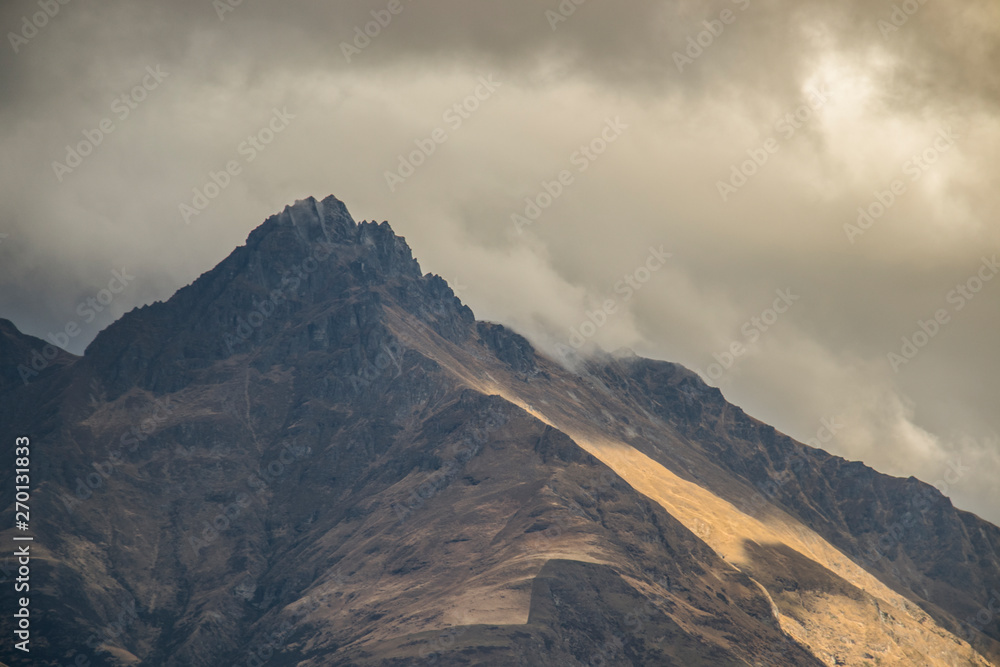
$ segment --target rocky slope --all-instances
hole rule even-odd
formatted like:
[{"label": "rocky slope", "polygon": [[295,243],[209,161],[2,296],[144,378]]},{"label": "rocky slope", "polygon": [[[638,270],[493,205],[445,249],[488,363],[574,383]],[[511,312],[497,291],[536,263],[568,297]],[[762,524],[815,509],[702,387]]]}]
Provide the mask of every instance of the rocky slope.
[{"label": "rocky slope", "polygon": [[[965,512],[923,482],[892,478],[796,442],[748,416],[680,366],[628,356],[593,358],[571,372],[501,325],[478,322],[441,278],[423,274],[404,241],[384,223],[354,223],[341,201],[302,200],[262,224],[226,260],[166,301],[132,311],[102,332],[80,358],[63,353],[25,383],[21,369],[44,344],[0,320],[0,389],[5,440],[27,434],[33,447],[32,653],[29,660],[4,642],[0,657],[8,665],[465,665],[999,665],[1000,626],[987,607],[1000,584],[1000,529]],[[0,602],[12,609],[12,588],[4,584]],[[0,493],[12,498],[12,478],[2,478]],[[4,614],[0,632],[11,637],[11,617]],[[7,507],[0,526],[13,525],[13,508]]]}]

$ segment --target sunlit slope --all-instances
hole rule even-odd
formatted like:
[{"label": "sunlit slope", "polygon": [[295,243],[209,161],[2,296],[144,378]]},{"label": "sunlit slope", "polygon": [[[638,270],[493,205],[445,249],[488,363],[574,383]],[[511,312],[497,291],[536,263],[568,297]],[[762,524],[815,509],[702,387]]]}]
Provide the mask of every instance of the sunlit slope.
[{"label": "sunlit slope", "polygon": [[[547,382],[527,382],[497,367],[488,371],[458,348],[400,317],[397,332],[479,392],[499,395],[570,436],[578,444],[612,469],[639,492],[654,501],[701,538],[734,567],[754,578],[771,597],[783,631],[807,647],[825,664],[882,664],[951,666],[991,664],[963,640],[941,627],[930,615],[880,581],[800,521],[774,505],[752,516],[703,486],[681,476],[615,436],[616,428],[600,429],[595,423],[614,422],[616,414],[628,413],[629,428],[650,433],[662,426],[650,415],[617,403],[604,386],[561,386],[560,370],[553,365]],[[674,434],[663,433],[664,442],[676,442]],[[707,471],[719,485],[719,469]],[[743,483],[733,478],[733,487]]]}]

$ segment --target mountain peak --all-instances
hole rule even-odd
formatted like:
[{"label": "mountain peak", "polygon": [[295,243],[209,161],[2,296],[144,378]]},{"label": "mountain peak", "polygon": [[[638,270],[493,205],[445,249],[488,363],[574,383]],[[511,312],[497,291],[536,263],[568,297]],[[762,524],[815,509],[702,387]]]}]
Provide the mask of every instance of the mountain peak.
[{"label": "mountain peak", "polygon": [[322,200],[310,196],[285,207],[282,212],[270,218],[262,225],[252,232],[248,241],[258,233],[263,233],[273,226],[288,227],[295,230],[301,239],[309,243],[314,243],[321,240],[328,243],[349,242],[355,238],[359,227],[343,202],[331,194]]},{"label": "mountain peak", "polygon": [[[465,339],[474,327],[474,317],[439,276],[423,275],[404,238],[395,235],[388,222],[355,222],[344,203],[332,195],[320,200],[310,197],[295,202],[264,221],[248,235],[246,245],[236,248],[226,259],[165,301],[131,311],[99,334],[85,352],[85,358],[109,384],[109,395],[116,396],[135,385],[156,392],[177,390],[213,362],[257,348],[257,344],[301,327],[318,331],[335,330],[323,320],[345,303],[356,309],[365,304],[363,319],[376,317],[381,297],[390,292],[402,307],[418,315],[449,340]],[[171,372],[160,366],[154,378],[151,370],[155,354],[170,360]]]}]

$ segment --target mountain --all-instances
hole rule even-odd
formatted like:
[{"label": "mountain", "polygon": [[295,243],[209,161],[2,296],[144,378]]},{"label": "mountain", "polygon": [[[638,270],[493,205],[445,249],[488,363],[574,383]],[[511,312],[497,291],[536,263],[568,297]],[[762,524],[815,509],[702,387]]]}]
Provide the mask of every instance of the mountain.
[{"label": "mountain", "polygon": [[[7,665],[563,665],[1000,665],[1000,627],[990,606],[1000,599],[1000,529],[956,507],[934,488],[917,480],[893,478],[795,441],[747,415],[682,366],[619,353],[581,361],[571,370],[502,325],[477,321],[440,277],[422,273],[406,244],[386,223],[354,222],[342,201],[303,200],[264,222],[226,259],[168,300],[133,310],[101,332],[80,358],[64,353],[36,375],[24,374],[43,342],[0,320],[0,393],[5,442],[25,435],[31,442],[31,654],[3,643],[0,658]],[[3,609],[15,609],[12,557],[0,571]],[[0,632],[12,638],[15,618],[4,612]],[[0,492],[13,498],[13,475],[3,475]],[[15,526],[14,507],[5,507],[1,526]]]}]

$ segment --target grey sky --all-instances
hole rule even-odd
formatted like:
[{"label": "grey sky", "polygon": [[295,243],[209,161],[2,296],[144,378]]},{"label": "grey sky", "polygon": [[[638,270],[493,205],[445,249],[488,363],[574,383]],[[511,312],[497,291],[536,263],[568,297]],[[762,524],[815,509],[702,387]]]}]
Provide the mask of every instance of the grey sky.
[{"label": "grey sky", "polygon": [[[948,295],[1000,251],[998,228],[1000,7],[993,1],[901,3],[894,27],[889,2],[585,2],[558,23],[559,2],[452,2],[388,1],[348,3],[244,1],[221,16],[211,0],[68,2],[26,41],[9,38],[40,10],[37,1],[13,0],[0,7],[0,147],[4,154],[0,251],[0,314],[39,337],[76,322],[82,331],[68,347],[78,354],[101,328],[132,307],[165,298],[219,261],[268,215],[305,196],[338,195],[357,219],[387,220],[409,241],[424,270],[444,275],[479,317],[508,323],[551,352],[611,299],[616,307],[587,342],[680,362],[707,375],[735,342],[746,349],[713,383],[749,412],[802,440],[815,437],[823,418],[838,417],[843,427],[824,448],[890,473],[938,482],[959,506],[1000,521],[997,327],[1000,280],[987,281],[971,300]],[[896,373],[888,356],[944,309],[947,321]],[[181,208],[230,164],[234,173],[204,210],[185,221]],[[134,276],[106,309],[87,320],[87,303],[120,271]],[[637,289],[615,291],[661,245],[672,256]],[[52,166],[96,129],[102,141],[69,172]],[[430,153],[405,179],[385,176],[420,146]],[[541,203],[558,194],[520,234],[512,214],[527,215],[525,197]],[[864,230],[847,230],[861,207],[879,212],[880,196],[887,209]],[[365,46],[342,47],[378,17],[387,24]],[[799,297],[768,325],[778,289]],[[247,140],[268,128],[274,139],[265,146]]]}]

